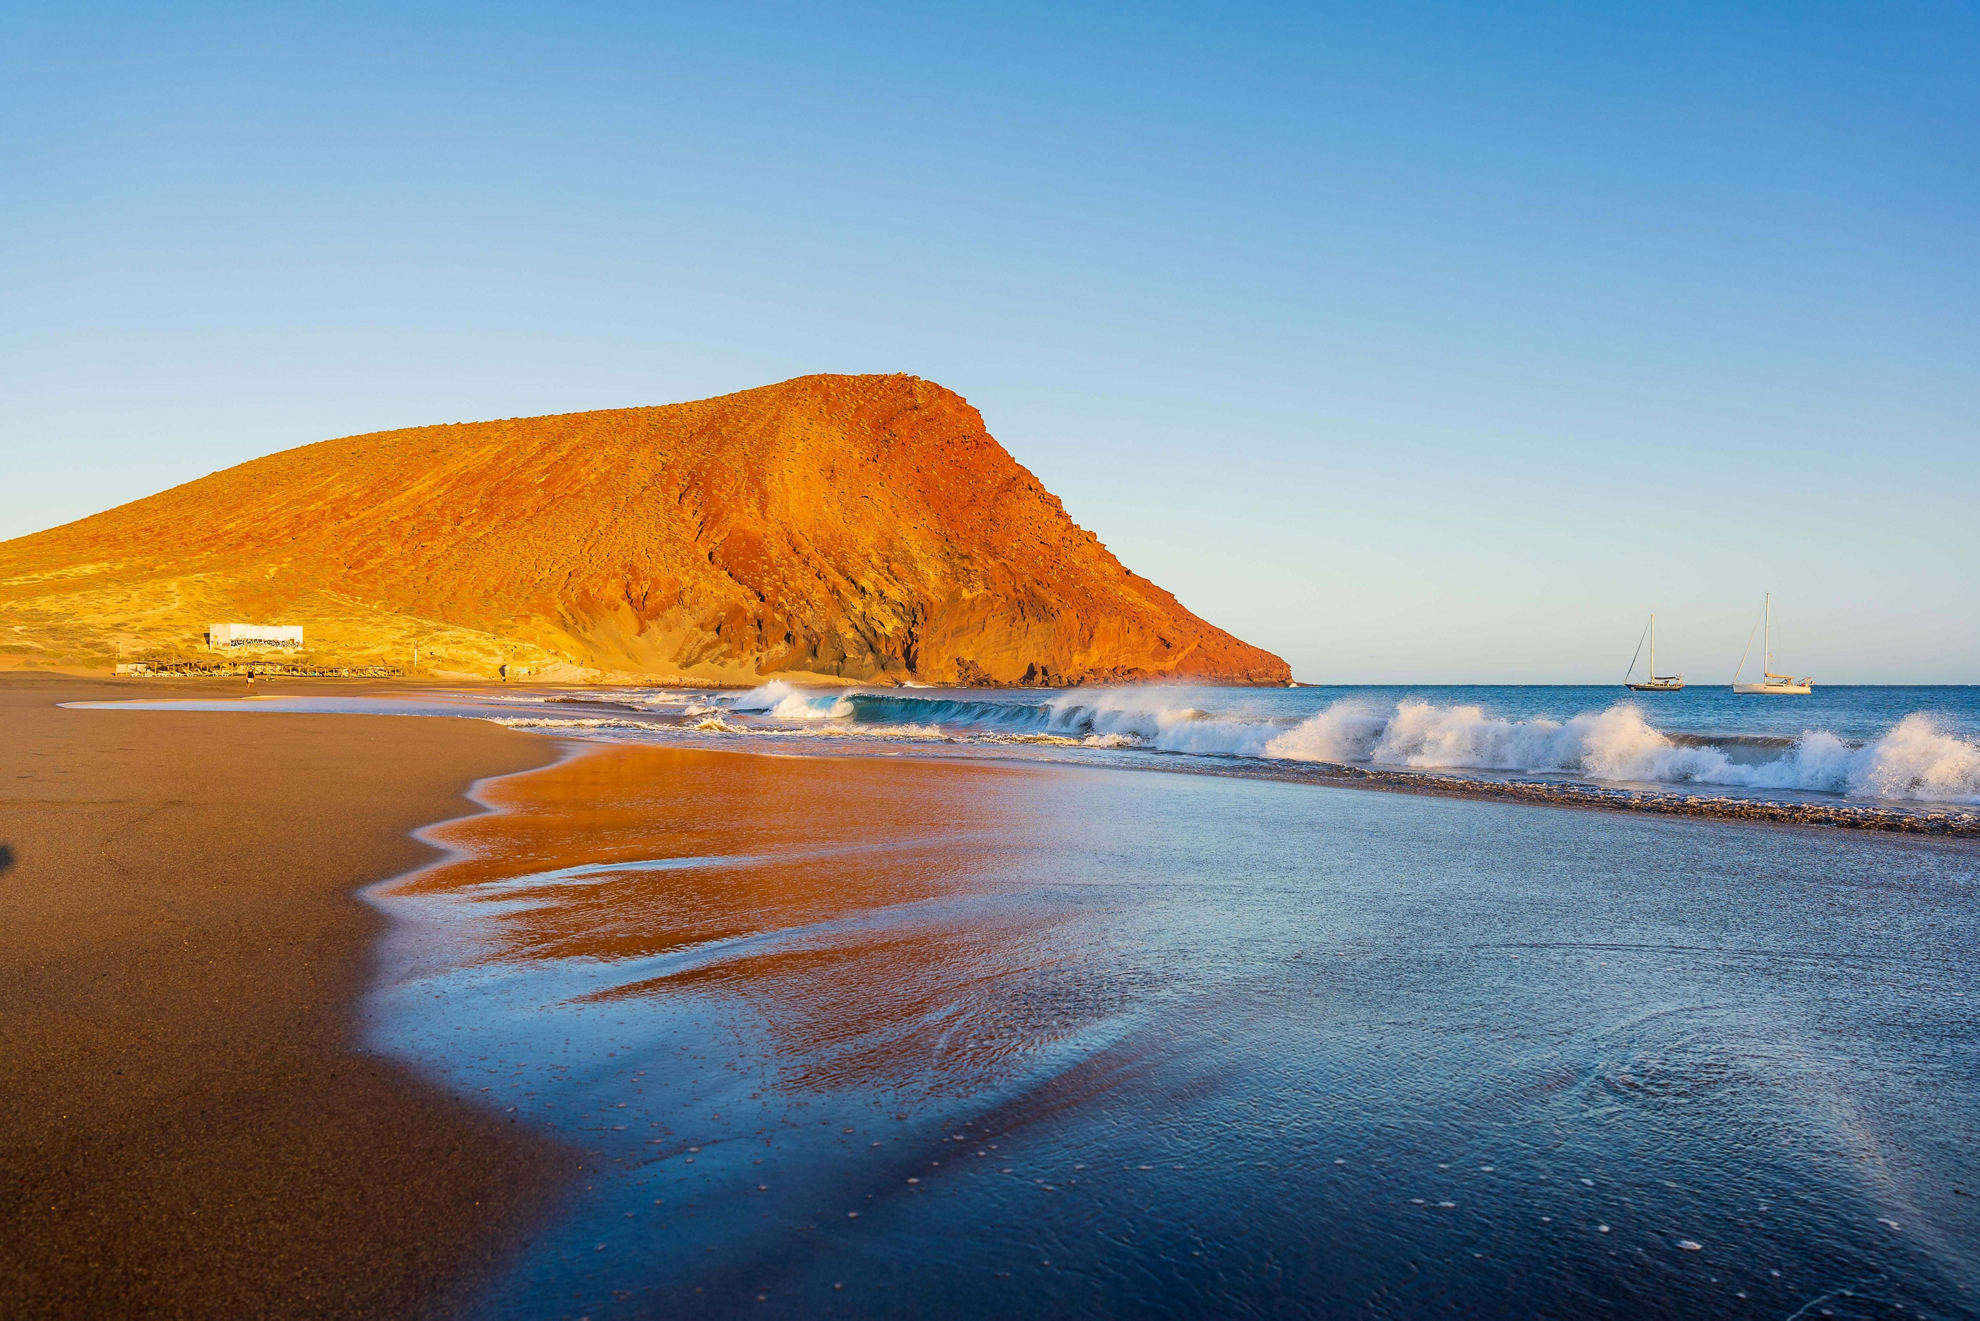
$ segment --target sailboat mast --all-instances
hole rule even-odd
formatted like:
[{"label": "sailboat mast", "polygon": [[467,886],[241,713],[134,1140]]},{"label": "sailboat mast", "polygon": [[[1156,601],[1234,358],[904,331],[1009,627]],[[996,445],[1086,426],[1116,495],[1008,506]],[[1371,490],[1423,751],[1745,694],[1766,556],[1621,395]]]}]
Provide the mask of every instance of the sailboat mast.
[{"label": "sailboat mast", "polygon": [[1649,678],[1653,683],[1656,678],[1654,628],[1654,613],[1650,616],[1649,653]]},{"label": "sailboat mast", "polygon": [[1763,634],[1764,673],[1770,673],[1772,668],[1771,651],[1771,593],[1766,593],[1764,611],[1765,619],[1765,630]]}]

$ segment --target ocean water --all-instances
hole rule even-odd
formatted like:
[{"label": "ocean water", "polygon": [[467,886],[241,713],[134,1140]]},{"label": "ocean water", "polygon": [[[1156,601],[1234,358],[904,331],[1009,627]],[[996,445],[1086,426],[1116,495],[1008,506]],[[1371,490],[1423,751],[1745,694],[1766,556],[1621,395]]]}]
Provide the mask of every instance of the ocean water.
[{"label": "ocean water", "polygon": [[485,1317],[1973,1317],[1980,1308],[1980,848],[1972,841],[1602,812],[1155,771],[1304,759],[1915,804],[1972,801],[1973,689],[1832,689],[1780,702],[1705,691],[1626,702],[1605,688],[816,693],[772,686],[747,693],[568,691],[130,703],[239,710],[391,711],[499,720],[566,739],[559,766],[479,787],[489,811],[427,831],[448,859],[372,891],[393,919],[365,1011],[365,1041],[475,1104],[570,1144],[576,1180],[568,1202],[476,1303]]},{"label": "ocean water", "polygon": [[[780,753],[964,757],[1177,769],[1211,760],[1222,770],[1315,764],[1601,786],[1622,792],[1692,792],[1781,802],[1841,802],[1915,811],[1980,805],[1980,687],[1820,687],[1807,697],[1741,697],[1722,687],[1690,687],[1678,693],[1629,693],[1618,687],[1311,687],[1272,689],[1154,685],[1089,689],[825,689],[772,683],[746,691],[691,689],[484,689],[341,697],[258,697],[252,707],[269,711],[361,711],[470,717],[572,737]],[[162,699],[109,706],[244,709],[241,699]]]},{"label": "ocean water", "polygon": [[[1726,688],[1697,686],[1672,694],[1632,694],[1614,686],[1367,686],[1278,689],[1154,686],[1062,690],[816,689],[775,682],[753,690],[608,689],[418,690],[395,696],[256,698],[255,710],[384,712],[475,717],[573,737],[758,751],[1044,760],[1098,766],[1181,769],[1210,758],[1221,771],[1315,764],[1600,786],[1625,792],[1685,790],[1774,801],[1835,802],[1919,810],[1980,805],[1980,687],[1819,687],[1809,697],[1738,696]],[[191,698],[91,705],[243,710],[240,699]]]},{"label": "ocean water", "polygon": [[482,788],[492,812],[432,831],[450,860],[375,893],[395,921],[367,1013],[368,1040],[476,1103],[569,1142],[581,1171],[570,1202],[478,1303],[483,1316],[1205,1317],[1939,1317],[1980,1315],[1980,850],[1965,842],[1646,817],[1112,768],[899,757],[746,756],[636,740]]},{"label": "ocean water", "polygon": [[1824,687],[1805,697],[1737,696],[1724,687],[1693,687],[1673,694],[1629,694],[1615,687],[1349,687],[1282,689],[1135,687],[1054,692],[915,689],[824,691],[774,683],[746,693],[687,692],[519,694],[505,699],[508,723],[604,736],[668,738],[755,748],[851,739],[897,752],[987,753],[1111,765],[1159,765],[1165,758],[1200,757],[1504,775],[1659,789],[1681,786],[1761,798],[1823,796],[1857,802],[1980,804],[1980,687]]}]

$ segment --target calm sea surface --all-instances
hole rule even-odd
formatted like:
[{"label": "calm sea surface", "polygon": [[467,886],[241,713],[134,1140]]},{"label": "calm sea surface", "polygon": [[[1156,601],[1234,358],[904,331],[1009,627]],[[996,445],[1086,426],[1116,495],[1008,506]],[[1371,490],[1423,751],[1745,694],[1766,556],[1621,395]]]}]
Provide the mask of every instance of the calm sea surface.
[{"label": "calm sea surface", "polygon": [[501,812],[441,829],[460,856],[378,897],[398,922],[370,1017],[373,1042],[493,1109],[575,1143],[585,1170],[574,1200],[482,1303],[486,1316],[1968,1316],[1980,1312],[1979,852],[1971,844],[1608,814],[1099,768],[746,756],[634,743],[487,790]]}]

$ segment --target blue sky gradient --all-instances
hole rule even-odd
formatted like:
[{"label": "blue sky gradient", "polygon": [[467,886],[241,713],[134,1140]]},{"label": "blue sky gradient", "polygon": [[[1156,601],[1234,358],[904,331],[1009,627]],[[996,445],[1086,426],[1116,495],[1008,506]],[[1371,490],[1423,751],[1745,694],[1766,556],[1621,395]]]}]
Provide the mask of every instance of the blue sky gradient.
[{"label": "blue sky gradient", "polygon": [[1980,680],[1980,8],[1911,6],[900,6],[47,6],[17,14],[0,54],[1,537],[54,525],[267,452],[362,430],[701,398],[813,371],[911,371],[964,393],[1004,443],[1124,560],[1317,681],[1606,681],[1618,677],[1649,609],[1660,612],[1660,659],[1704,682],[1729,676],[1765,589],[1776,592],[1786,665],[1830,683]]}]

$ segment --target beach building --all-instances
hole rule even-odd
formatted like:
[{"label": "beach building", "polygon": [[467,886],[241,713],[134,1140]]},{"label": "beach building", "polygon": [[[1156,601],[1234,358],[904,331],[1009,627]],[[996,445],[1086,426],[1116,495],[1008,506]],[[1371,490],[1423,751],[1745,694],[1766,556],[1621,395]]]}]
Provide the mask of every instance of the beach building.
[{"label": "beach building", "polygon": [[262,625],[243,623],[214,623],[209,626],[207,637],[209,649],[220,650],[243,647],[301,649],[303,645],[303,629],[299,626]]}]

